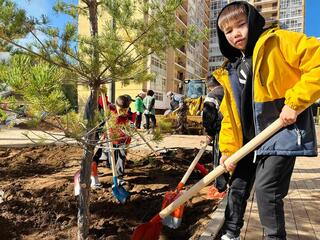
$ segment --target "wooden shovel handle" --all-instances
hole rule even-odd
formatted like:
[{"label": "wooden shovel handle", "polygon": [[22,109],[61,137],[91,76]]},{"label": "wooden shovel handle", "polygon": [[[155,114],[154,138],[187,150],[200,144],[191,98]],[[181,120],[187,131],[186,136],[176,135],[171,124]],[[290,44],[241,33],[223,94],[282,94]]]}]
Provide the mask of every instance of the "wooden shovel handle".
[{"label": "wooden shovel handle", "polygon": [[188,169],[184,175],[181,181],[182,184],[184,185],[188,179],[195,167],[198,162],[206,149],[207,145],[207,142],[199,151],[198,153],[190,165]]},{"label": "wooden shovel handle", "polygon": [[[107,107],[106,99],[106,95],[101,91],[101,94],[103,105],[105,120],[105,125],[107,129],[106,133],[107,137],[107,141],[110,141],[110,137],[109,130],[108,120],[106,119]],[[115,158],[113,146],[112,142],[111,141],[109,145],[111,154],[111,165],[112,173],[113,177],[117,177],[115,161]]]},{"label": "wooden shovel handle", "polygon": [[147,145],[153,152],[156,156],[157,154],[157,153],[154,149],[147,141],[141,133],[135,128],[136,133],[140,136],[140,137]]},{"label": "wooden shovel handle", "polygon": [[[198,192],[204,187],[206,186],[219,176],[225,172],[225,167],[221,165],[217,167],[206,176],[197,183],[173,202],[165,208],[158,215],[163,219],[181,205],[183,204]],[[254,138],[236,152],[227,159],[225,163],[227,164],[231,163],[235,164],[241,160],[245,156],[255,149],[257,147],[282,128],[282,120],[278,119],[274,122]]]}]

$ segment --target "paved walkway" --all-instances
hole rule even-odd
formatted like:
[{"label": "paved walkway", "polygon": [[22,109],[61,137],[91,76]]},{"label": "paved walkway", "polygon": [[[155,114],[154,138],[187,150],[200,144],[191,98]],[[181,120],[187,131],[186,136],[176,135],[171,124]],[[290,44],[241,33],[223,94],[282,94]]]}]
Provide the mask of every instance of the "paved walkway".
[{"label": "paved walkway", "polygon": [[[14,128],[10,128],[0,127],[0,147],[19,147],[32,146],[36,144],[57,144],[74,143],[76,142],[72,139],[65,138],[62,133],[50,132],[46,132],[34,130],[26,130]],[[164,135],[163,141],[156,143],[149,140],[153,137],[149,134],[142,133],[146,139],[155,150],[166,148],[179,148],[177,147],[186,148],[201,148],[201,143],[206,140],[206,136],[190,135]],[[136,141],[132,141],[131,147],[141,149],[149,149],[147,145],[143,141],[139,136],[135,136]],[[208,147],[208,150],[211,150],[211,147]]]},{"label": "paved walkway", "polygon": [[61,144],[72,143],[76,142],[72,139],[69,139],[65,137],[62,133],[48,132],[29,130],[25,130],[21,129],[13,128],[0,127],[0,147],[22,147],[29,146],[37,144]]},{"label": "paved walkway", "polygon": [[[320,156],[317,157],[309,158],[301,157],[297,158],[293,174],[290,185],[288,196],[284,199],[287,235],[287,240],[320,240],[320,161]],[[260,224],[258,213],[257,204],[255,200],[255,196],[253,195],[248,203],[245,219],[245,224],[241,234],[241,239],[246,240],[252,240],[263,239],[263,230]],[[320,125],[317,126],[318,152],[320,154]]]},{"label": "paved walkway", "polygon": [[[298,158],[295,167],[292,178],[288,195],[285,199],[285,211],[287,235],[288,240],[320,240],[320,161],[320,157],[316,157],[314,158]],[[254,240],[263,239],[263,230],[260,224],[258,213],[257,204],[255,200],[255,196],[252,196],[248,203],[245,219],[245,224],[241,234],[241,239],[246,240]]]},{"label": "paved walkway", "polygon": [[[299,157],[297,158],[292,178],[288,195],[284,200],[286,221],[287,237],[288,240],[320,240],[320,126],[317,125],[318,150],[319,156],[311,158]],[[251,194],[253,195],[249,198],[245,216],[245,222],[241,234],[241,240],[263,240],[263,230],[259,218],[257,206],[254,193]],[[216,211],[210,217],[212,220],[207,226],[199,240],[218,240],[217,236],[223,224],[224,218],[224,212],[226,203],[226,199],[223,200]]]}]

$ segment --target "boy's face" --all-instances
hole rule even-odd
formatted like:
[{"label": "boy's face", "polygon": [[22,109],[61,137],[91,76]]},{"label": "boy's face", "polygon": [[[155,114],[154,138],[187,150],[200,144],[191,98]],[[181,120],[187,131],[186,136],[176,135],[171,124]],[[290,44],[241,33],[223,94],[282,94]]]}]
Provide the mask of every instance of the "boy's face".
[{"label": "boy's face", "polygon": [[230,45],[239,50],[244,51],[246,47],[248,39],[248,23],[247,16],[245,15],[241,15],[236,19],[231,20],[223,27],[222,31],[223,31],[226,37],[226,38]]},{"label": "boy's face", "polygon": [[119,116],[124,115],[126,115],[128,112],[128,108],[124,108],[117,106],[116,105],[117,112]]}]

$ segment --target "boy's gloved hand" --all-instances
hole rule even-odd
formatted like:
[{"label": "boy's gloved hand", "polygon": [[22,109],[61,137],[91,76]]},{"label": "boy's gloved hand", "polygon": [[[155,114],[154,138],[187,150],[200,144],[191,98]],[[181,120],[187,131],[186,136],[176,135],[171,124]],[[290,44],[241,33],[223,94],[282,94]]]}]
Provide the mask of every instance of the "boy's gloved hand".
[{"label": "boy's gloved hand", "polygon": [[230,156],[222,155],[220,159],[220,165],[223,165],[227,171],[231,172],[235,170],[236,165],[231,163],[229,164],[225,164],[225,162],[228,158]]}]

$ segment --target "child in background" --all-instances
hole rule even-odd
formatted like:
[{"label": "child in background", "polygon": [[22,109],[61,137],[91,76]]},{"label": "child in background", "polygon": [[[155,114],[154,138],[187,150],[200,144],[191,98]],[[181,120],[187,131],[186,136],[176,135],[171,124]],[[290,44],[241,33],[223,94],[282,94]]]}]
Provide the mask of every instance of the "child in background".
[{"label": "child in background", "polygon": [[[110,160],[110,154],[109,143],[110,142],[106,141],[104,133],[101,132],[105,124],[104,120],[100,125],[101,130],[99,130],[98,137],[103,143],[102,145],[101,143],[101,148],[99,148],[93,158],[93,161],[95,161],[98,167],[99,161],[105,161],[106,163],[106,167],[109,168],[111,167]],[[108,101],[108,97],[106,96],[107,109],[112,112],[116,112],[116,108],[112,103]],[[105,114],[103,112],[103,102],[101,94],[98,99],[98,108],[101,114]],[[104,174],[99,172],[100,173],[97,174],[102,175]]]},{"label": "child in background", "polygon": [[152,132],[153,132],[156,126],[155,109],[155,104],[154,91],[152,90],[148,90],[147,92],[147,96],[145,97],[143,101],[145,109],[144,113],[146,120],[146,128],[148,131],[149,133],[150,123],[150,119],[151,121],[151,126]]},{"label": "child in background", "polygon": [[[204,105],[203,109],[202,118],[203,125],[206,131],[207,135],[208,142],[212,144],[213,148],[212,151],[213,169],[220,165],[219,161],[221,154],[219,150],[218,139],[219,141],[219,134],[221,127],[222,114],[221,114],[219,109],[223,96],[223,89],[221,85],[217,82],[215,78],[210,75],[207,80],[206,84],[208,91],[208,93],[204,101]],[[208,197],[215,199],[222,199],[226,194],[227,187],[230,175],[226,172],[215,180],[214,185],[209,188],[208,193]]]},{"label": "child in background", "polygon": [[129,106],[132,100],[129,95],[120,95],[116,100],[116,111],[112,111],[115,117],[115,126],[110,126],[109,133],[110,131],[110,136],[114,150],[115,160],[116,164],[116,168],[118,179],[118,185],[125,185],[125,181],[123,179],[125,170],[126,154],[126,149],[128,145],[129,145],[131,141],[131,136],[126,133],[125,128],[133,124],[132,120],[134,119],[134,114],[128,111],[129,110]]},{"label": "child in background", "polygon": [[[243,225],[243,220],[247,202],[254,180],[260,221],[263,227],[266,240],[274,239],[281,240],[286,239],[285,221],[283,199],[287,194],[295,162],[296,156],[317,156],[317,148],[313,118],[309,106],[320,97],[320,42],[315,38],[308,38],[302,33],[287,31],[275,27],[264,29],[265,20],[253,6],[243,1],[237,1],[229,4],[222,9],[217,19],[217,28],[220,51],[228,60],[222,67],[214,72],[214,76],[223,86],[225,94],[220,107],[223,117],[219,139],[219,145],[222,155],[220,162],[226,169],[233,172],[230,182],[227,205],[225,212],[224,234],[221,239],[226,240],[235,240],[240,239],[240,231]],[[253,138],[278,118],[283,122],[283,128],[239,162],[236,167],[232,164],[224,164],[225,160]]]},{"label": "child in background", "polygon": [[146,93],[143,91],[142,91],[136,96],[135,103],[135,107],[137,116],[136,117],[135,125],[137,129],[139,129],[141,128],[142,116],[144,112],[145,109],[144,108],[143,100],[146,96]]}]

